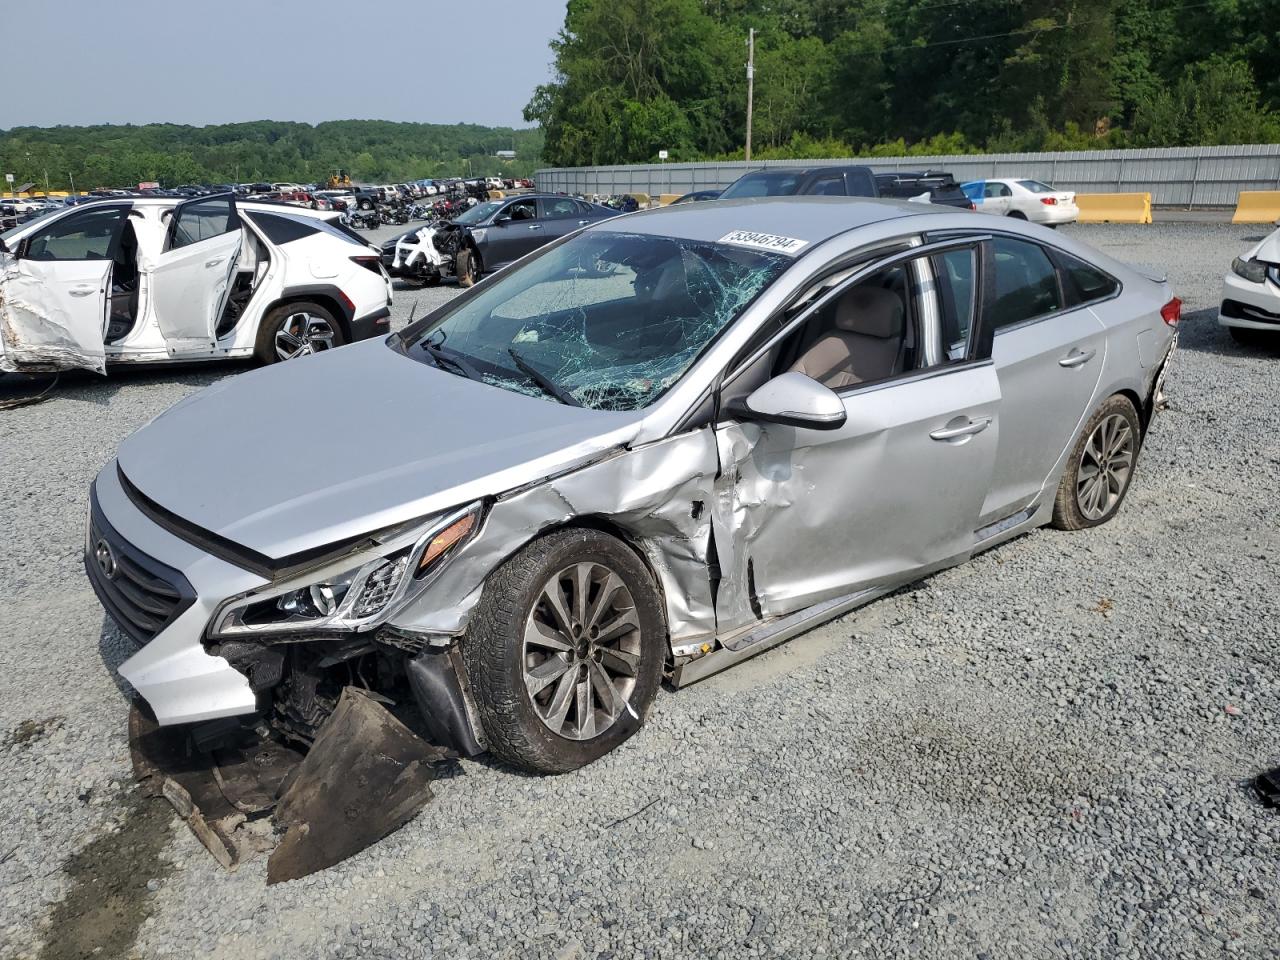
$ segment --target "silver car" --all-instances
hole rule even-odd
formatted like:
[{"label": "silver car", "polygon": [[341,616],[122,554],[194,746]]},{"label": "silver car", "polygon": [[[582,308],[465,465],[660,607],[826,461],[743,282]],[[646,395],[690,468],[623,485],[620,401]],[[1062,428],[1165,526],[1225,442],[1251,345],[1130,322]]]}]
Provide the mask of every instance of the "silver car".
[{"label": "silver car", "polygon": [[126,440],[92,485],[85,568],[106,609],[141,648],[119,668],[164,725],[259,713],[287,738],[307,740],[348,684],[418,707],[432,737],[466,755],[486,750],[532,771],[568,771],[603,755],[637,730],[665,677],[676,687],[699,680],[912,581],[1046,523],[1073,530],[1107,522],[1124,501],[1174,344],[1180,305],[1166,285],[1047,228],[906,202],[807,197],[679,205],[594,224],[527,257],[397,334],[225,380],[183,401]]}]

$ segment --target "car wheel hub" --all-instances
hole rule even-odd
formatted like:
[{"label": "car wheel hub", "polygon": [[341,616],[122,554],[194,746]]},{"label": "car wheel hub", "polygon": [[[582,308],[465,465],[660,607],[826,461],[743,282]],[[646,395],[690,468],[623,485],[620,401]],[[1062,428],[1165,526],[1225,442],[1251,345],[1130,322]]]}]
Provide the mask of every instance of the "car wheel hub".
[{"label": "car wheel hub", "polygon": [[601,563],[582,562],[566,567],[547,580],[527,616],[522,647],[522,667],[525,686],[538,717],[551,732],[570,740],[590,740],[610,729],[625,712],[632,712],[628,701],[635,689],[641,653],[641,631],[633,596],[617,573]]},{"label": "car wheel hub", "polygon": [[1077,503],[1082,514],[1089,520],[1100,520],[1116,507],[1127,486],[1132,471],[1134,459],[1134,433],[1127,419],[1119,414],[1112,414],[1101,421],[1090,436],[1082,452],[1077,472]]},{"label": "car wheel hub", "polygon": [[334,348],[335,332],[328,319],[303,312],[288,316],[275,336],[275,344],[277,355],[282,361]]}]

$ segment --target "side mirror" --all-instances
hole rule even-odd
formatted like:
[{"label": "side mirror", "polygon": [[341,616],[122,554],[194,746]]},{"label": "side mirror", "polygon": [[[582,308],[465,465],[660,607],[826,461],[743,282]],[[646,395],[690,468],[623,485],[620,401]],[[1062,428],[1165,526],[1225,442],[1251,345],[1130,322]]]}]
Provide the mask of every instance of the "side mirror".
[{"label": "side mirror", "polygon": [[833,430],[844,426],[847,416],[843,402],[835,392],[802,373],[789,372],[774,378],[761,386],[744,399],[733,400],[728,407],[728,412],[743,419],[768,422],[808,429]]},{"label": "side mirror", "polygon": [[512,216],[509,214],[503,213],[496,216],[493,222],[497,225],[508,223],[512,221]]}]

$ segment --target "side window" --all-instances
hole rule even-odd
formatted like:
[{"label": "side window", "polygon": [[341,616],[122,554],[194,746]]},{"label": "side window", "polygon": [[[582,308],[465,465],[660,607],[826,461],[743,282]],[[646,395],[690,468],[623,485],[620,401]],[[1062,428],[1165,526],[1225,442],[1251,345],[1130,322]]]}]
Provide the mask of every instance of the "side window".
[{"label": "side window", "polygon": [[503,215],[510,216],[513,221],[522,221],[535,219],[537,215],[536,201],[532,199],[513,202],[503,210]]},{"label": "side window", "polygon": [[124,216],[124,208],[117,207],[85,211],[62,218],[32,236],[27,242],[24,254],[26,259],[42,261],[98,260],[109,259],[112,255],[114,242],[119,233]]},{"label": "side window", "polygon": [[579,216],[579,205],[573,198],[560,198],[543,200],[544,216],[549,219],[575,218]]},{"label": "side window", "polygon": [[976,277],[976,255],[974,249],[958,249],[934,256],[932,263],[937,282],[942,316],[942,349],[947,361],[963,360],[969,355],[969,342],[973,324],[977,290]]},{"label": "side window", "polygon": [[849,170],[845,173],[848,196],[876,197],[878,193],[874,176],[866,168]]},{"label": "side window", "polygon": [[839,196],[847,196],[842,173],[822,175],[815,181],[810,193],[814,195]]},{"label": "side window", "polygon": [[1064,277],[1064,286],[1069,305],[1074,306],[1105,299],[1117,293],[1120,288],[1119,282],[1107,274],[1071,255],[1055,250],[1055,256],[1061,266]]},{"label": "side window", "polygon": [[224,196],[210,198],[186,204],[175,209],[170,230],[169,250],[174,250],[228,233],[240,227],[231,198]]},{"label": "side window", "polygon": [[888,267],[830,297],[780,344],[773,371],[774,375],[789,371],[801,372],[836,391],[877,382],[918,368],[923,359],[910,263]]},{"label": "side window", "polygon": [[1060,310],[1063,306],[1057,274],[1053,264],[1043,249],[1034,243],[999,236],[991,242],[991,253],[994,271],[994,299],[989,308],[989,320],[994,331]]},{"label": "side window", "polygon": [[295,218],[255,212],[247,215],[273,243],[280,245],[320,233],[319,228]]}]

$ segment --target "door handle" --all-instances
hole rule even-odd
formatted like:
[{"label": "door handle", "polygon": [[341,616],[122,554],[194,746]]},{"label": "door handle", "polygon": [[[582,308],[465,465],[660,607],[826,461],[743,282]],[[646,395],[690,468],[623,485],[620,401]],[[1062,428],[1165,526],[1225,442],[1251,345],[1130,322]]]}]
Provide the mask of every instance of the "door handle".
[{"label": "door handle", "polygon": [[98,288],[90,286],[79,286],[70,289],[69,294],[74,297],[85,297],[94,294]]},{"label": "door handle", "polygon": [[585,219],[581,219],[577,221],[579,226],[583,226],[588,224],[592,221]]},{"label": "door handle", "polygon": [[219,257],[205,262],[205,268],[213,268],[217,266],[222,263],[225,258]]},{"label": "door handle", "polygon": [[1066,368],[1076,368],[1082,366],[1093,358],[1096,354],[1096,349],[1091,349],[1087,351],[1075,351],[1058,360],[1059,365]]},{"label": "door handle", "polygon": [[930,437],[935,440],[945,442],[965,438],[980,433],[990,425],[991,417],[984,418],[970,419],[966,418],[966,422],[953,426],[948,426],[931,432]]},{"label": "door handle", "polygon": [[539,224],[532,224],[528,226],[528,230],[539,230],[543,227]]}]

